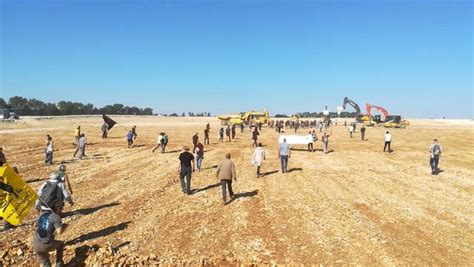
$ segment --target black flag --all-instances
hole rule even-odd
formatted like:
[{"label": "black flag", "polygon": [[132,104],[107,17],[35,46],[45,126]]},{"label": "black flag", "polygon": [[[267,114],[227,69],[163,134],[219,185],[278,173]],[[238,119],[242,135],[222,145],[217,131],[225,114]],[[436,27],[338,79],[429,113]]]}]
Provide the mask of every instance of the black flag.
[{"label": "black flag", "polygon": [[105,123],[107,123],[109,131],[116,123],[116,122],[104,114],[103,115],[103,119]]}]

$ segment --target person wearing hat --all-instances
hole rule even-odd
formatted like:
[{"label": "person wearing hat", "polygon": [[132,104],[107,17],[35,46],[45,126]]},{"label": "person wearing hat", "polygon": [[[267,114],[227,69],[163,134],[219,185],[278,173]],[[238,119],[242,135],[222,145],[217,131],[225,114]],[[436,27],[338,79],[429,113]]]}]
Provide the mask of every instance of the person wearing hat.
[{"label": "person wearing hat", "polygon": [[68,225],[62,223],[61,216],[64,204],[61,200],[57,199],[52,202],[50,210],[46,210],[41,212],[37,220],[37,228],[33,236],[32,246],[41,266],[51,266],[50,257],[49,253],[52,251],[56,251],[56,266],[64,266],[63,258],[64,242],[62,241],[56,240],[56,235],[62,234],[67,226]]},{"label": "person wearing hat", "polygon": [[178,172],[180,175],[180,179],[182,192],[187,194],[188,195],[192,194],[191,193],[191,180],[192,174],[195,170],[194,168],[195,164],[194,163],[194,159],[195,159],[193,154],[189,152],[190,150],[191,149],[187,146],[183,146],[183,151],[179,156],[180,163],[178,167]]},{"label": "person wearing hat", "polygon": [[51,204],[54,200],[58,199],[62,201],[62,202],[66,201],[72,206],[74,203],[72,197],[72,192],[68,177],[66,173],[66,165],[62,164],[59,167],[58,171],[53,172],[50,176],[48,181],[45,182],[38,190],[38,199],[36,203],[36,208],[40,211],[44,211],[51,210]]}]

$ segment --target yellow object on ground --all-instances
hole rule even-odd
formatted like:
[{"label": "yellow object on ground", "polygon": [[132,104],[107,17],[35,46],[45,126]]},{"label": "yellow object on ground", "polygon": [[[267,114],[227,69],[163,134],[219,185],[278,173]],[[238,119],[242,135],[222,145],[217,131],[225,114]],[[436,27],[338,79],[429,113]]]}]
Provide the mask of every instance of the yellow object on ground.
[{"label": "yellow object on ground", "polygon": [[9,223],[14,226],[18,226],[34,205],[38,197],[36,192],[7,164],[4,164],[0,169],[0,182],[9,185],[13,188],[13,192],[10,192],[0,189],[0,216]]}]

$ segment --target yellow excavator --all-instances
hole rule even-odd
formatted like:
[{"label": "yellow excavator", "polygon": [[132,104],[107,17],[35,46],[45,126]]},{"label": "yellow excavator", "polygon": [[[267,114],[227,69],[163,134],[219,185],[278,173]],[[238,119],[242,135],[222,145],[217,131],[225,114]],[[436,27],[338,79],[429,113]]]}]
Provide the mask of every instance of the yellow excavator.
[{"label": "yellow excavator", "polygon": [[266,124],[270,118],[269,113],[269,112],[265,110],[263,111],[253,111],[237,113],[222,115],[216,117],[221,121],[222,126],[223,125],[242,125],[240,124],[249,125]]}]

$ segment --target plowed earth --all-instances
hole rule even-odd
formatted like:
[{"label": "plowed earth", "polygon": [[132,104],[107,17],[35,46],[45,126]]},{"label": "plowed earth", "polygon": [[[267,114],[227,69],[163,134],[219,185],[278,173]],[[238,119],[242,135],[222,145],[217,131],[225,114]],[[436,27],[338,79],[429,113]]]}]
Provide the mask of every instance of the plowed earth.
[{"label": "plowed earth", "polygon": [[[289,163],[290,173],[281,174],[277,154],[277,133],[272,129],[264,128],[259,138],[268,154],[262,170],[267,175],[257,179],[251,161],[253,151],[250,132],[237,130],[237,137],[230,143],[218,143],[219,122],[213,118],[172,118],[115,116],[119,124],[111,130],[108,139],[101,139],[100,125],[102,121],[100,117],[57,118],[38,120],[29,117],[14,125],[5,124],[0,127],[0,143],[10,164],[18,166],[22,176],[36,190],[58,166],[45,166],[43,149],[46,134],[51,134],[55,142],[54,162],[66,161],[73,190],[75,206],[66,205],[64,221],[70,226],[59,239],[67,241],[65,262],[74,265],[87,264],[99,247],[109,247],[112,254],[131,255],[148,255],[162,263],[253,263],[358,265],[471,265],[474,261],[474,122],[468,121],[414,120],[408,129],[393,129],[393,153],[382,153],[385,128],[367,128],[367,141],[361,141],[359,129],[352,140],[341,122],[327,131],[331,133],[329,148],[333,151],[325,156],[321,151],[321,141],[315,143],[316,152],[308,153],[305,146],[294,146]],[[204,171],[193,173],[192,186],[194,192],[190,197],[181,193],[177,170],[179,154],[183,145],[191,145],[191,137],[197,131],[203,140],[203,130],[207,122],[211,122],[211,144],[205,147]],[[30,246],[37,211],[32,211],[20,227],[0,234],[0,256],[3,263],[30,264],[35,262]],[[233,185],[238,198],[227,206],[222,205],[219,185],[213,168],[229,151],[237,167],[238,180]],[[443,172],[436,176],[430,174],[428,149],[433,138],[439,138],[444,151],[439,165]],[[80,124],[89,142],[86,151],[87,157],[81,161],[73,158],[73,129]],[[165,154],[151,152],[160,131],[168,133],[170,142]],[[137,125],[138,137],[133,148],[127,148],[125,134],[133,125]],[[106,261],[118,263],[118,257],[112,257]],[[307,134],[308,130],[300,129],[299,134]]]}]

